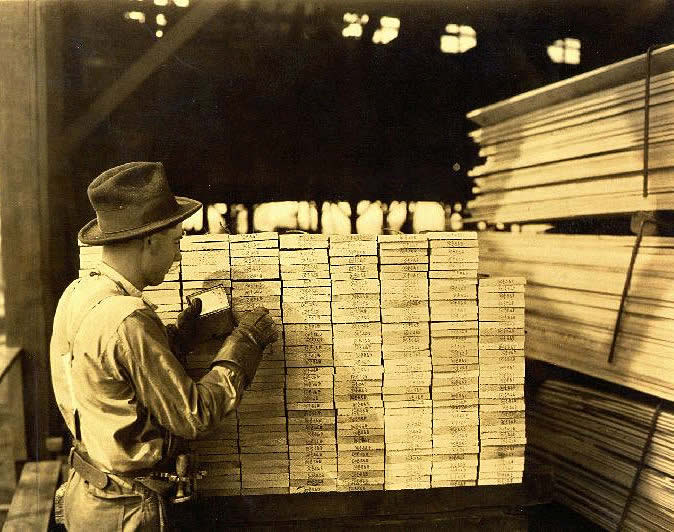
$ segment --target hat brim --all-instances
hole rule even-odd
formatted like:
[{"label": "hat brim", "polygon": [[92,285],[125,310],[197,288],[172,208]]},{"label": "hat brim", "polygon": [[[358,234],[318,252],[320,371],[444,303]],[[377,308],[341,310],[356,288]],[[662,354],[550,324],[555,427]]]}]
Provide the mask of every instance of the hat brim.
[{"label": "hat brim", "polygon": [[113,233],[103,233],[99,226],[96,218],[87,223],[78,233],[78,237],[81,242],[88,245],[101,245],[114,242],[118,242],[135,238],[172,226],[187,218],[197,211],[203,205],[199,201],[184,197],[176,196],[175,198],[179,207],[177,211],[171,216],[140,227]]}]

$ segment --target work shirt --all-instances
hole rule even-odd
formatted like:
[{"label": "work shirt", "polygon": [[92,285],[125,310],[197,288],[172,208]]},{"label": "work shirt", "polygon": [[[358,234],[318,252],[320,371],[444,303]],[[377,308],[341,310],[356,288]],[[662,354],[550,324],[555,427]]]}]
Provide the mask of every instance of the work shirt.
[{"label": "work shirt", "polygon": [[151,304],[143,300],[141,291],[115,270],[103,263],[98,270],[70,284],[60,299],[55,316],[50,351],[52,379],[56,400],[70,431],[79,438],[94,465],[109,473],[127,473],[155,466],[165,455],[170,433],[191,440],[215,428],[237,407],[243,392],[243,376],[238,367],[216,357],[211,370],[197,382],[190,378],[171,350],[166,330]]}]

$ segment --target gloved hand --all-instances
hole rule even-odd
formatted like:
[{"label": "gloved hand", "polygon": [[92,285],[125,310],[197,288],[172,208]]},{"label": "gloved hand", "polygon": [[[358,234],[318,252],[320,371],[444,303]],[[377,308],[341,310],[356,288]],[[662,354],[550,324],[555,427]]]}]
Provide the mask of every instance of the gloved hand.
[{"label": "gloved hand", "polygon": [[262,357],[262,353],[267,345],[277,340],[279,336],[278,328],[269,314],[268,309],[259,308],[240,316],[239,323],[232,333],[226,339],[213,362],[214,365],[220,362],[230,362],[237,366],[244,375],[244,384],[246,389],[254,377]]},{"label": "gloved hand", "polygon": [[167,326],[169,336],[173,341],[180,352],[184,353],[189,349],[191,341],[196,334],[197,322],[202,309],[202,303],[199,298],[195,298],[188,307],[179,314],[176,321],[176,325],[171,325]]},{"label": "gloved hand", "polygon": [[278,328],[270,315],[268,310],[262,306],[250,312],[243,313],[239,319],[237,328],[242,330],[245,334],[250,335],[251,339],[263,350],[268,345],[278,340],[279,336]]}]

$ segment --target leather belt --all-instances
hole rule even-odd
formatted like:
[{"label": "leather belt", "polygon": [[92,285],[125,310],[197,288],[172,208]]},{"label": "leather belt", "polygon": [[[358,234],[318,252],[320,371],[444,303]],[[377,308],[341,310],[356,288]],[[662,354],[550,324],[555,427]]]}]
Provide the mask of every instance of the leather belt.
[{"label": "leather belt", "polygon": [[92,465],[73,447],[71,450],[69,458],[69,465],[85,480],[97,488],[102,490],[106,488],[110,481],[109,476]]}]

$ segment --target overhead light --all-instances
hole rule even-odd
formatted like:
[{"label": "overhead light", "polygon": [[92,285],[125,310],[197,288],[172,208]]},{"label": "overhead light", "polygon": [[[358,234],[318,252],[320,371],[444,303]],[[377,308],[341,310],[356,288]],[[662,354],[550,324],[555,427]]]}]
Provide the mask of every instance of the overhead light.
[{"label": "overhead light", "polygon": [[131,20],[136,21],[140,23],[145,23],[146,18],[144,13],[139,11],[132,11],[128,12],[124,12],[124,18],[128,20]]}]

